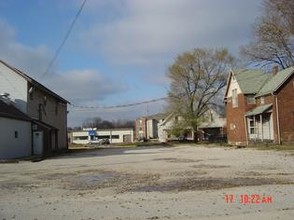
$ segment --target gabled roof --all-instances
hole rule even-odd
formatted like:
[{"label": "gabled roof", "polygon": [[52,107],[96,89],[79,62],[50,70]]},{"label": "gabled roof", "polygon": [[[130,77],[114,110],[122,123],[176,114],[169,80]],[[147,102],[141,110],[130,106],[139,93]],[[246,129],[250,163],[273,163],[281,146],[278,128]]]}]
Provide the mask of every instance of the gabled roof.
[{"label": "gabled roof", "polygon": [[294,67],[291,67],[280,71],[273,76],[271,77],[261,89],[256,96],[261,96],[272,93],[276,92],[288,79],[290,77],[291,77],[294,72]]},{"label": "gabled roof", "polygon": [[255,94],[259,92],[259,91],[266,82],[271,76],[268,74],[266,74],[262,71],[257,69],[253,69],[251,70],[239,70],[234,72],[234,74],[238,83],[243,94]]},{"label": "gabled roof", "polygon": [[15,107],[11,101],[4,101],[0,99],[0,117],[16,119],[24,121],[31,121],[32,119],[24,113],[19,110]]},{"label": "gabled roof", "polygon": [[63,102],[66,103],[70,104],[70,102],[66,100],[49,89],[38,82],[32,78],[28,76],[28,75],[14,67],[13,67],[1,60],[0,59],[0,63],[1,63],[16,73],[20,76],[22,77],[37,88],[49,94]]}]

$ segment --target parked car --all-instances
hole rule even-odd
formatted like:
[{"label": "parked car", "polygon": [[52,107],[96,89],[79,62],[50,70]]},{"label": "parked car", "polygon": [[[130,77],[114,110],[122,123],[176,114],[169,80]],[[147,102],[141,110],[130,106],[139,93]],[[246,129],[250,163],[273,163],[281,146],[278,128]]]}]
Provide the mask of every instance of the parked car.
[{"label": "parked car", "polygon": [[109,139],[105,138],[98,141],[99,146],[100,145],[106,145],[110,144],[110,143]]}]

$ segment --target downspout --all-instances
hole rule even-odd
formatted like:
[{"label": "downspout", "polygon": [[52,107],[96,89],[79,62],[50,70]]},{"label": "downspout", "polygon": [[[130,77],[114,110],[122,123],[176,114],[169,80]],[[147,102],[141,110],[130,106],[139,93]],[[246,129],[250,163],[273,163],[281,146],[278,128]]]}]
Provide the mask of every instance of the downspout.
[{"label": "downspout", "polygon": [[275,98],[276,112],[276,116],[277,130],[278,140],[278,144],[281,145],[281,139],[280,130],[279,115],[278,100],[277,95],[273,94]]},{"label": "downspout", "polygon": [[245,131],[246,145],[247,147],[249,145],[248,134],[248,128],[247,124],[246,115],[244,115],[244,121]]}]

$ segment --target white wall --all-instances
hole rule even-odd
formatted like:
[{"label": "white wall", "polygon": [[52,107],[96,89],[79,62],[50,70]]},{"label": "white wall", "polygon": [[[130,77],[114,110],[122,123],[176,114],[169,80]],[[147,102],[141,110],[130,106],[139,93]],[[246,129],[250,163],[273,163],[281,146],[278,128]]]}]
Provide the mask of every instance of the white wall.
[{"label": "white wall", "polygon": [[[31,123],[26,121],[22,121],[13,119],[5,118],[0,117],[0,158],[3,159],[22,157],[31,155],[32,144],[31,127]],[[15,136],[15,132],[17,132],[17,139]]]},{"label": "white wall", "polygon": [[16,107],[22,111],[22,112],[27,113],[27,81],[9,68],[4,65],[0,62],[0,94],[7,93],[11,94],[10,95],[11,100],[15,102],[16,103]]},{"label": "white wall", "polygon": [[[103,130],[96,130],[96,135],[97,139],[92,142],[95,143],[95,141],[98,141],[102,138],[98,139],[99,136],[119,136],[119,138],[113,138],[111,139],[109,138],[110,143],[123,143],[124,141],[124,135],[130,135],[131,137],[131,142],[133,142],[134,134],[133,129],[107,129]],[[86,144],[90,143],[90,139],[89,132],[87,131],[75,131],[77,132],[72,132],[72,143],[79,144]],[[84,138],[79,138],[82,137],[87,137],[86,139]]]},{"label": "white wall", "polygon": [[241,94],[242,92],[238,83],[234,76],[234,74],[232,74],[231,79],[231,81],[229,85],[227,96],[227,98],[232,97],[232,92],[235,88],[237,90],[237,94]]}]

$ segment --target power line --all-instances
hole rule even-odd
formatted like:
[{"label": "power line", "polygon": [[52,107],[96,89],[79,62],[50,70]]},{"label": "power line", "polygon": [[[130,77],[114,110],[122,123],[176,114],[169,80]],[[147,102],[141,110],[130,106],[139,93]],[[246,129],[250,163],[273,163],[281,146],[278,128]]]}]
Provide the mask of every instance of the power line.
[{"label": "power line", "polygon": [[83,111],[93,109],[112,109],[125,108],[130,107],[137,106],[145,104],[153,103],[165,100],[169,97],[161,97],[163,98],[159,98],[145,101],[132,103],[126,104],[117,105],[107,106],[81,106],[73,104],[70,105],[74,108],[76,108],[76,111]]},{"label": "power line", "polygon": [[56,51],[54,56],[51,61],[50,61],[46,70],[41,77],[45,76],[49,71],[55,62],[62,49],[64,45],[68,39],[71,32],[76,22],[82,11],[87,0],[84,0],[81,5],[71,24],[67,32],[66,33],[65,38],[64,36],[63,40],[60,45]]}]

